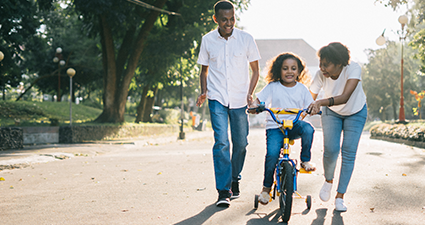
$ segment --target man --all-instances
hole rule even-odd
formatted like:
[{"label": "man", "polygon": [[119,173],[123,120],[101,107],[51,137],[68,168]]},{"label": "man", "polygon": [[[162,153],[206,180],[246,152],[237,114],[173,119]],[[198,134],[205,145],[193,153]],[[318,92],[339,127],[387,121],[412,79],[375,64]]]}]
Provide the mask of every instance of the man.
[{"label": "man", "polygon": [[[208,97],[211,120],[215,142],[213,149],[213,156],[216,186],[219,196],[216,205],[222,207],[229,207],[231,198],[238,198],[240,194],[239,187],[239,182],[245,158],[249,125],[246,109],[253,99],[252,95],[259,78],[259,61],[260,57],[256,43],[251,35],[234,27],[235,23],[235,10],[233,5],[230,1],[221,0],[216,3],[214,7],[215,12],[213,16],[214,22],[218,24],[218,29],[214,30],[203,36],[197,63],[202,65],[200,76],[201,93],[197,100],[197,106],[201,106]],[[232,141],[232,154],[230,154],[230,145],[228,135],[229,122]],[[249,66],[251,67],[252,73],[251,79],[249,79]]]}]

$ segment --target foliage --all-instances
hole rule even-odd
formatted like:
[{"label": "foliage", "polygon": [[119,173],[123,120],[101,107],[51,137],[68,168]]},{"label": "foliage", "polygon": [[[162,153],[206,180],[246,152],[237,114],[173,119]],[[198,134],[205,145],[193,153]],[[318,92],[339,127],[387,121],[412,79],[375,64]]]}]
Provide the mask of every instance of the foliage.
[{"label": "foliage", "polygon": [[17,87],[21,81],[22,69],[19,65],[21,65],[23,60],[22,55],[25,49],[24,46],[36,32],[40,25],[39,18],[38,4],[41,2],[46,2],[46,0],[38,2],[34,0],[1,0],[0,5],[0,49],[4,54],[4,58],[0,65],[0,87],[5,88],[6,84],[12,87]]},{"label": "foliage", "polygon": [[[24,53],[25,59],[24,65],[32,83],[39,88],[41,92],[54,95],[57,94],[59,77],[60,75],[60,83],[61,95],[69,93],[69,78],[65,72],[70,66],[76,70],[76,74],[73,78],[73,92],[80,91],[80,96],[86,98],[87,94],[84,92],[89,92],[95,88],[101,87],[101,65],[100,50],[97,45],[98,39],[88,39],[86,35],[82,32],[82,23],[71,7],[62,8],[59,4],[53,4],[52,10],[41,13],[43,24],[43,28],[31,39],[27,45]],[[61,66],[53,61],[57,47],[61,47],[63,51],[60,56],[66,62],[65,66]]]},{"label": "foliage", "polygon": [[[398,116],[400,98],[401,56],[401,46],[394,42],[389,41],[385,48],[374,50],[369,49],[366,51],[368,55],[369,63],[364,66],[363,85],[367,98],[368,110],[369,116],[373,119],[378,118],[383,121],[392,119],[397,120]],[[404,99],[405,114],[407,119],[415,119],[413,109],[417,106],[415,98],[409,94],[410,90],[423,90],[425,83],[425,77],[417,73],[419,66],[419,61],[412,58],[415,52],[407,46],[404,46],[404,60],[403,65],[404,89],[403,93]]]},{"label": "foliage", "polygon": [[384,124],[379,124],[374,126],[370,129],[370,133],[372,137],[378,137],[380,136],[392,138],[399,138],[408,140],[419,141],[424,141],[425,126],[423,123],[417,124],[419,123],[410,124],[404,125],[406,124],[394,124],[382,123]]},{"label": "foliage", "polygon": [[[69,125],[69,102],[42,102],[20,101],[19,102],[13,101],[0,101],[0,126],[4,127],[7,126],[15,126],[15,124],[21,126],[50,126],[51,119],[57,119],[61,125]],[[72,113],[73,125],[84,125],[89,124],[101,113],[101,109],[94,108],[81,104],[72,104]],[[129,122],[134,121],[134,117],[126,115],[126,121]]]}]

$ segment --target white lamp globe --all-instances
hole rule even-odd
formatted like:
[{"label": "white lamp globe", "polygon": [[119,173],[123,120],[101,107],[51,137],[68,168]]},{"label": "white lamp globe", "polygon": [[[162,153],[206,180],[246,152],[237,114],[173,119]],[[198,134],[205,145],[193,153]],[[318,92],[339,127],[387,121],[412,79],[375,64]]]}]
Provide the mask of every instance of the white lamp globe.
[{"label": "white lamp globe", "polygon": [[405,15],[401,15],[398,19],[399,23],[403,25],[407,24],[408,20],[408,17]]},{"label": "white lamp globe", "polygon": [[76,71],[72,68],[69,68],[67,71],[68,76],[72,77],[71,78],[75,75]]},{"label": "white lamp globe", "polygon": [[380,46],[384,45],[386,41],[385,37],[383,36],[379,36],[376,40],[376,44]]},{"label": "white lamp globe", "polygon": [[4,58],[4,55],[2,51],[0,51],[0,60],[1,62]]},{"label": "white lamp globe", "polygon": [[57,55],[58,54],[62,53],[62,48],[58,47],[56,50]]}]

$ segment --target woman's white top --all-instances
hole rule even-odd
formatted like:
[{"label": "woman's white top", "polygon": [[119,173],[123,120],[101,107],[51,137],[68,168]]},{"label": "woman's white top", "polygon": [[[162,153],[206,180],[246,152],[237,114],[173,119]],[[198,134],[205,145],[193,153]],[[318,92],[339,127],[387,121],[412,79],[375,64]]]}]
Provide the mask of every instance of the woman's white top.
[{"label": "woman's white top", "polygon": [[352,62],[343,68],[337,80],[334,80],[330,78],[326,78],[320,70],[316,74],[310,87],[310,91],[317,95],[322,88],[324,92],[324,98],[334,97],[342,94],[344,90],[346,84],[349,79],[354,79],[359,80],[357,86],[350,97],[348,101],[344,104],[331,106],[330,109],[335,112],[341,115],[350,115],[354,114],[358,112],[363,108],[366,103],[366,96],[364,92],[362,87],[361,74],[361,68],[359,64],[354,62]]}]

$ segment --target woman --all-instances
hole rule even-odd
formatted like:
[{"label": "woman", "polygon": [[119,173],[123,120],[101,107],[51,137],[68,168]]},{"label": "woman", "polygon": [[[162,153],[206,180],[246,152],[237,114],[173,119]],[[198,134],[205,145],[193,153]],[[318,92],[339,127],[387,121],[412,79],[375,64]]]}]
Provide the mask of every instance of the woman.
[{"label": "woman", "polygon": [[[315,101],[308,108],[313,115],[319,112],[322,105],[322,125],[324,141],[324,153],[323,160],[325,176],[325,181],[322,187],[319,195],[323,202],[330,199],[337,159],[340,152],[342,157],[340,176],[335,201],[335,209],[338,211],[346,211],[347,209],[343,199],[353,171],[358,145],[367,116],[366,97],[363,90],[361,80],[361,68],[359,64],[350,61],[350,52],[346,46],[335,42],[321,48],[318,53],[320,61],[320,71],[317,72],[310,87],[310,91]],[[323,89],[324,98],[317,100],[316,99],[321,89]],[[343,140],[341,145],[341,134],[343,132]]]}]

